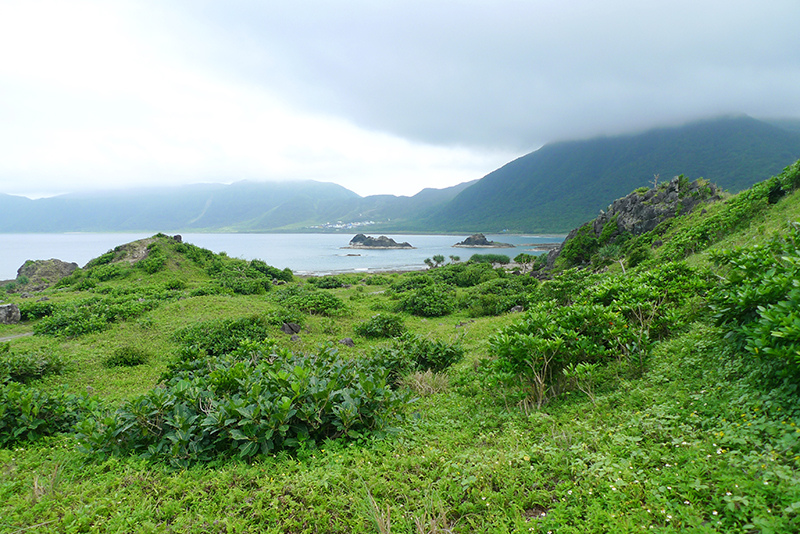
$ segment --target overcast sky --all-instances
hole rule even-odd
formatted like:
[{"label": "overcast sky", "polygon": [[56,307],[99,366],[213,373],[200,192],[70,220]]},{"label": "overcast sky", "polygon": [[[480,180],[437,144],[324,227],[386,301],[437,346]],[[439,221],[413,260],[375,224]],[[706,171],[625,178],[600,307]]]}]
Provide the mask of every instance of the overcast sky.
[{"label": "overcast sky", "polygon": [[426,187],[444,187],[479,178],[507,162],[552,141],[623,133],[720,115],[744,113],[756,117],[800,117],[800,0],[628,0],[452,0],[275,1],[217,0],[0,0],[0,192],[34,197],[91,189],[247,180],[310,179],[335,182],[362,195],[385,193],[411,195]]}]

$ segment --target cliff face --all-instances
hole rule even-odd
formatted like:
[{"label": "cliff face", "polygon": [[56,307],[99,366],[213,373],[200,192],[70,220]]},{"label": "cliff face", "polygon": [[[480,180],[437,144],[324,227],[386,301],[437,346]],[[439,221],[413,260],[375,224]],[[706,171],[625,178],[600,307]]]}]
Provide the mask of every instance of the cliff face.
[{"label": "cliff face", "polygon": [[549,253],[547,264],[550,269],[557,258],[568,243],[580,235],[587,235],[596,237],[600,244],[612,243],[620,236],[627,233],[636,236],[649,232],[665,220],[688,213],[699,205],[720,200],[720,190],[716,185],[701,179],[691,182],[680,176],[649,189],[643,188],[615,201],[595,219],[571,231],[560,247]]}]

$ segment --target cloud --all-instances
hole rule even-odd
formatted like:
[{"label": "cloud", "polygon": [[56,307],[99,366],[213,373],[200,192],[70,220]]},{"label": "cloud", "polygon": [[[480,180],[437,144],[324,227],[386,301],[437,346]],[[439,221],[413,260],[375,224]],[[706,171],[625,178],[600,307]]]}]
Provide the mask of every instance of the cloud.
[{"label": "cloud", "polygon": [[480,177],[513,158],[554,140],[624,132],[726,113],[747,113],[755,116],[800,117],[800,60],[794,35],[800,18],[800,6],[793,0],[744,1],[605,2],[497,1],[323,1],[271,2],[194,0],[119,2],[34,0],[27,2],[0,2],[0,46],[11,53],[0,55],[0,193],[44,194],[88,188],[249,179],[311,179],[334,181],[361,194],[412,194],[424,187],[443,187]]}]

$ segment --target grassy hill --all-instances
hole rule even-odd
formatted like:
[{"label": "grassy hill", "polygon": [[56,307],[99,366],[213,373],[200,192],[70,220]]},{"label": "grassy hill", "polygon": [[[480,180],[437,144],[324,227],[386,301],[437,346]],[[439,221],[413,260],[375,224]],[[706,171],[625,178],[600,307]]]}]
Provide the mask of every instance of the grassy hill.
[{"label": "grassy hill", "polygon": [[759,177],[766,177],[776,173],[800,156],[800,134],[747,117],[736,117],[699,122],[676,128],[657,129],[642,134],[549,144],[494,171],[460,194],[423,224],[446,231],[474,231],[551,232],[564,233],[590,219],[611,202],[639,187],[651,185],[656,174],[663,182],[683,173],[690,180],[705,178],[733,192],[747,188]]},{"label": "grassy hill", "polygon": [[[23,323],[0,326],[0,338],[12,337],[0,350],[0,530],[50,532],[631,532],[635,531],[794,532],[800,529],[800,410],[798,402],[800,278],[800,165],[799,161],[779,175],[632,239],[626,252],[640,257],[600,269],[566,269],[543,281],[482,263],[458,262],[416,273],[298,279],[260,262],[229,258],[162,235],[115,248],[33,298],[22,298],[19,282],[3,298],[20,306]],[[525,313],[508,313],[514,305],[524,305]]]}]

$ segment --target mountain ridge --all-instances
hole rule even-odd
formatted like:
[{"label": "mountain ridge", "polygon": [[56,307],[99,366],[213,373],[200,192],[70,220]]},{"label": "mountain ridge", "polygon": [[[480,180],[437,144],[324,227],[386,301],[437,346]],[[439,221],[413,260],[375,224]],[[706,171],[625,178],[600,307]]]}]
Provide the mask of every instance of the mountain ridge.
[{"label": "mountain ridge", "polygon": [[597,206],[607,205],[638,187],[684,174],[691,180],[704,178],[733,193],[783,169],[800,157],[800,133],[795,120],[760,121],[747,116],[729,116],[672,127],[655,128],[641,133],[554,142],[512,161],[479,179],[442,189],[425,188],[414,196],[375,195],[363,197],[335,183],[314,181],[286,182],[237,181],[230,184],[205,184],[68,194],[34,200],[0,193],[0,233],[141,231],[188,232],[277,232],[332,231],[352,228],[352,223],[369,224],[370,231],[440,233],[516,232],[521,233],[565,233],[597,215]]}]

